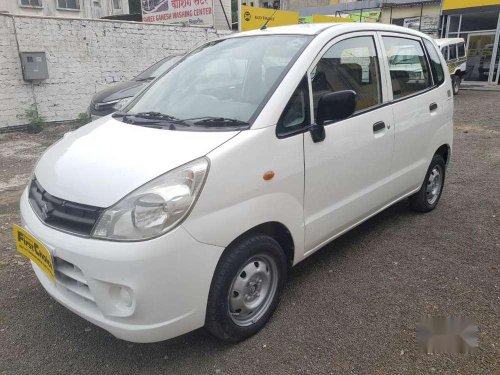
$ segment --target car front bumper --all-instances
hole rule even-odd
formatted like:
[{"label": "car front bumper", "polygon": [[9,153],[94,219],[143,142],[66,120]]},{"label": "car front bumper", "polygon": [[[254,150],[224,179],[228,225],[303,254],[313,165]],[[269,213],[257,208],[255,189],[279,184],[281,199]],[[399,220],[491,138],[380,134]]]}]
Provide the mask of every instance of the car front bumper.
[{"label": "car front bumper", "polygon": [[153,342],[168,339],[188,332],[204,325],[207,301],[211,280],[223,248],[198,242],[181,226],[163,236],[148,241],[134,242],[113,242],[81,237],[55,230],[42,223],[32,210],[25,190],[21,199],[21,214],[24,228],[45,245],[52,255],[56,272],[55,284],[32,262],[35,274],[48,293],[60,303],[83,318],[108,331],[118,338],[134,342]]}]

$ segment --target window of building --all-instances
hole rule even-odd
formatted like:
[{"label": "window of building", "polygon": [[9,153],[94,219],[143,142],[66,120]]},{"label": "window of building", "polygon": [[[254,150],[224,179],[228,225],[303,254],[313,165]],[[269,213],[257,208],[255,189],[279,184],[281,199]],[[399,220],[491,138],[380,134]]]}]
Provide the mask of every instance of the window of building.
[{"label": "window of building", "polygon": [[372,37],[356,37],[341,41],[332,46],[323,56],[311,73],[311,78],[313,95],[314,111],[315,114],[320,97],[325,93],[346,90],[352,90],[356,92],[357,96],[357,101],[356,112],[382,103],[381,93],[380,75],[377,52]]},{"label": "window of building", "polygon": [[384,44],[389,64],[393,95],[394,99],[398,99],[421,91],[431,86],[430,73],[421,43],[415,40],[398,37],[383,37]]},{"label": "window of building", "polygon": [[434,85],[439,85],[444,82],[444,71],[437,51],[433,43],[428,40],[424,39],[424,43],[429,57],[431,69],[434,80]]},{"label": "window of building", "polygon": [[60,9],[64,9],[79,10],[80,8],[80,1],[78,0],[57,0],[57,8]]},{"label": "window of building", "polygon": [[305,76],[293,94],[285,108],[278,122],[277,131],[278,136],[284,136],[291,134],[310,124],[309,94],[307,77]]},{"label": "window of building", "polygon": [[42,7],[42,0],[21,0],[20,5],[26,7]]},{"label": "window of building", "polygon": [[451,15],[453,16],[449,16],[449,32],[457,32],[459,31],[460,21],[460,15]]},{"label": "window of building", "polygon": [[489,12],[477,13],[463,14],[461,24],[460,31],[466,31],[489,30],[495,30],[497,26],[498,18],[498,11],[496,12]]},{"label": "window of building", "polygon": [[449,46],[449,59],[452,60],[453,60],[457,58],[457,45],[455,44]]},{"label": "window of building", "polygon": [[122,0],[113,0],[113,8],[116,9],[122,9]]}]

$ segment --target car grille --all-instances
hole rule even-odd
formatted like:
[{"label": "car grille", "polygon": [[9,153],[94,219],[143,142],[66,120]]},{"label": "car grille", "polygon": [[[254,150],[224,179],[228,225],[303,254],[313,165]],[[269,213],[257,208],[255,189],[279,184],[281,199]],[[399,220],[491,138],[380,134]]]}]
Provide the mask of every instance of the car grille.
[{"label": "car grille", "polygon": [[37,215],[43,222],[52,227],[77,234],[86,236],[90,235],[95,224],[103,211],[102,208],[71,202],[53,196],[46,192],[37,180],[33,179],[30,185],[29,194],[29,200],[32,207]]}]

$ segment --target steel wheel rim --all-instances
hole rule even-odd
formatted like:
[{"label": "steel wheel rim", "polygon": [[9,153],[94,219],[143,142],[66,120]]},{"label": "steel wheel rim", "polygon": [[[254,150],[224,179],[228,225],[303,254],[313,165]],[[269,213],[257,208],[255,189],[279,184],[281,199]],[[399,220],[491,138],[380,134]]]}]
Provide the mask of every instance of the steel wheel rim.
[{"label": "steel wheel rim", "polygon": [[234,323],[239,326],[248,326],[255,323],[265,314],[272,302],[276,293],[278,282],[278,269],[274,259],[264,254],[260,254],[247,260],[237,273],[232,282],[229,290],[228,301],[229,315]]},{"label": "steel wheel rim", "polygon": [[457,92],[459,87],[459,83],[457,82],[459,82],[457,78],[455,78],[454,81],[454,88],[455,92]]},{"label": "steel wheel rim", "polygon": [[433,205],[437,200],[440,194],[442,187],[443,178],[442,171],[440,167],[436,165],[432,170],[430,174],[427,182],[426,193],[426,198],[429,205]]}]

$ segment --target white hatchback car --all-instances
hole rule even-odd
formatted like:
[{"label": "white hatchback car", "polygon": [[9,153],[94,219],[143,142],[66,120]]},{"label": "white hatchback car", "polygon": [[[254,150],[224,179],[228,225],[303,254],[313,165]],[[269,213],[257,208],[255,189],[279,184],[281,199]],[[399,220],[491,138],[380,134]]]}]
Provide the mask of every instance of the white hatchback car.
[{"label": "white hatchback car", "polygon": [[[36,165],[32,179],[21,199],[22,226],[13,228],[18,250],[31,258],[36,275],[49,294],[72,311],[122,339],[137,342],[151,342],[171,338],[203,326],[219,338],[230,341],[241,340],[261,330],[276,308],[290,268],[346,231],[407,196],[413,209],[420,212],[432,211],[439,201],[451,152],[453,99],[450,75],[435,43],[422,33],[390,25],[345,23],[288,26],[236,34],[208,43],[191,52],[118,113],[100,119],[69,134],[47,150]],[[404,51],[404,59],[411,59],[410,71],[390,69],[389,62],[397,59],[398,51]],[[422,79],[411,79],[417,73]]]}]

